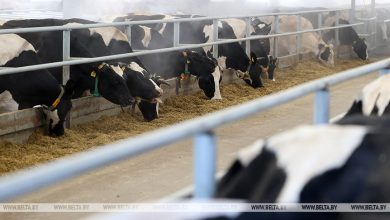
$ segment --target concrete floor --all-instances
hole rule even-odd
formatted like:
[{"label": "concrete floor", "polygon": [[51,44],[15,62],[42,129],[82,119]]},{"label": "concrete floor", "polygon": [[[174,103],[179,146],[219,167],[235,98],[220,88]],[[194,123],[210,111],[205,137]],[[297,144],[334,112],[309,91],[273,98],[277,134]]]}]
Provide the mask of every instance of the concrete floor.
[{"label": "concrete floor", "polygon": [[[191,140],[186,140],[132,159],[82,176],[14,200],[14,202],[59,203],[71,202],[100,203],[126,203],[156,200],[172,193],[192,183],[192,145]],[[313,96],[311,95],[289,103],[238,122],[219,128],[216,132],[218,139],[218,171],[227,169],[239,149],[259,138],[265,138],[282,131],[293,127],[299,124],[308,124],[312,122],[313,102]],[[379,75],[374,73],[339,85],[331,88],[331,118],[346,111],[361,88]],[[75,219],[87,216],[89,213],[0,213],[0,219]]]}]

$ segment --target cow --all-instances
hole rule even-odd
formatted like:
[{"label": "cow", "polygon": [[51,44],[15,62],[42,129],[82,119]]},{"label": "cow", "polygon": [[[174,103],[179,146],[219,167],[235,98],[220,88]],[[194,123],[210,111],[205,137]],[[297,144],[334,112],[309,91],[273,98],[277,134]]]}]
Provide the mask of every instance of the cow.
[{"label": "cow", "polygon": [[[335,125],[310,126],[304,125],[273,136],[265,140],[259,140],[239,152],[234,162],[219,182],[215,196],[219,198],[242,199],[251,203],[354,203],[386,203],[390,198],[388,187],[390,180],[387,176],[389,163],[390,149],[386,146],[389,141],[389,132],[390,118],[370,118],[359,116],[361,117],[349,118]],[[303,214],[295,215],[285,214],[284,219],[302,219]],[[244,213],[238,219],[252,219],[248,213]],[[263,213],[256,216],[269,215],[276,217],[281,215],[276,213],[270,214]],[[331,219],[335,219],[341,213],[333,213]]]},{"label": "cow", "polygon": [[390,10],[385,8],[378,8],[376,9],[377,17],[377,23],[378,27],[377,28],[380,32],[380,34],[377,34],[381,41],[386,42],[388,41],[388,37],[390,33],[389,23],[388,22],[386,23],[383,21],[390,19]]},{"label": "cow", "polygon": [[[31,108],[38,105],[42,105],[44,114],[47,120],[48,134],[56,136],[60,136],[64,134],[64,121],[72,106],[71,97],[74,91],[74,80],[69,80],[65,86],[60,85],[56,79],[48,70],[35,70],[20,73],[4,75],[0,76],[0,93],[7,93],[11,94],[13,99],[18,105],[18,109],[22,109]],[[10,68],[33,65],[42,63],[35,48],[26,40],[15,34],[2,34],[0,37],[0,48],[3,48],[0,52],[0,66]]]},{"label": "cow", "polygon": [[[80,97],[86,89],[97,92],[106,99],[114,103],[122,106],[126,106],[132,104],[133,100],[121,75],[111,68],[110,65],[104,62],[96,62],[92,63],[70,66],[70,77],[75,83],[75,87],[74,98]],[[37,53],[43,63],[62,61],[62,31],[51,31],[53,32],[20,33],[18,35],[25,39],[34,46],[38,52]],[[92,57],[97,56],[91,52],[88,47],[92,47],[103,50],[106,48],[102,46],[104,42],[101,36],[95,35],[88,30],[74,30],[71,35],[70,54],[73,57]],[[11,20],[3,24],[2,28],[32,27],[47,26],[53,26],[64,25],[66,21],[54,19],[34,19],[30,20]],[[62,80],[62,68],[54,68],[50,71],[57,79],[60,83]]]},{"label": "cow", "polygon": [[389,87],[390,83],[390,74],[387,74],[380,77],[372,82],[368,84],[364,87],[347,112],[344,117],[348,117],[352,115],[363,115],[368,116],[373,115],[380,116],[390,114],[390,109],[389,105],[390,99],[390,91]]},{"label": "cow", "polygon": [[[158,117],[158,106],[152,109],[153,103],[162,103],[160,98],[164,91],[152,80],[149,67],[143,64],[143,60],[138,57],[128,57],[130,58],[125,58],[113,60],[112,62],[118,62],[117,66],[121,68],[115,68],[119,70],[121,69],[124,71],[123,76],[125,77],[126,85],[128,86],[130,93],[137,100],[133,103],[132,110],[134,111],[135,104],[136,106],[137,104],[143,116],[145,121],[152,121]],[[107,50],[95,50],[92,46],[91,50],[98,56],[112,55],[122,53],[131,53],[133,50],[129,43],[127,36],[118,28],[110,27],[106,27],[102,28],[96,28],[90,29],[102,36],[106,36],[107,40],[105,40]],[[85,24],[96,23],[88,20],[78,19],[69,19],[68,22],[76,22],[76,24]],[[151,39],[147,40],[142,39],[142,46],[148,45],[152,46],[156,43],[150,43]],[[136,31],[131,36],[137,38],[140,33]],[[146,57],[156,57],[156,55],[146,55]],[[159,83],[166,84],[165,80],[161,80]],[[147,102],[151,103],[151,105],[145,103]],[[149,106],[151,108],[146,108],[145,106]],[[136,48],[140,50],[144,48]],[[164,66],[164,63],[160,64]],[[135,45],[140,46],[141,44]]]},{"label": "cow", "polygon": [[[222,70],[228,69],[235,70],[240,78],[253,87],[256,88],[263,86],[260,78],[259,80],[260,71],[255,68],[257,64],[257,58],[253,52],[253,57],[248,57],[239,43],[232,43],[227,45],[219,45],[219,53],[218,64]],[[212,40],[212,21],[196,21],[192,22],[183,22],[180,26],[180,38],[179,42],[183,44],[199,44],[213,41]],[[172,19],[179,18],[199,17],[199,15],[185,15],[175,16],[160,14],[153,15],[132,13],[114,20],[117,21],[122,21],[126,20],[137,21],[141,20]],[[147,24],[146,26],[156,30],[161,33],[165,40],[165,47],[169,47],[173,46],[173,23],[165,23],[163,24]],[[237,38],[234,33],[231,26],[229,26],[225,21],[223,25],[220,21],[219,26],[219,37],[224,38]],[[211,54],[211,47],[205,47],[203,50],[209,57]],[[199,54],[202,50],[196,50]]]},{"label": "cow", "polygon": [[[259,66],[262,70],[262,73],[267,73],[269,79],[274,80],[273,76],[274,74],[273,72],[275,68],[273,68],[271,73],[269,70],[269,66],[273,61],[274,63],[277,61],[270,60],[270,42],[269,37],[265,39],[253,40],[250,41],[250,47],[251,51],[256,55],[258,62]],[[242,38],[246,37],[246,22],[241,19],[236,19],[230,18],[221,20],[226,22],[233,28],[234,34],[237,38]],[[249,28],[250,30],[250,35],[268,35],[271,30],[271,24],[264,24],[261,28],[261,21],[257,19],[253,19]],[[245,42],[240,42],[243,47],[245,50]]]},{"label": "cow", "polygon": [[[157,73],[165,79],[176,77],[180,84],[180,78],[187,78],[190,74],[197,77],[199,86],[204,92],[209,99],[220,99],[222,98],[220,93],[219,84],[222,78],[220,70],[217,64],[213,59],[208,57],[206,54],[195,51],[185,50],[186,51],[175,52],[168,52],[161,54],[154,54],[142,56],[139,57],[140,60],[151,73]],[[138,25],[132,25],[131,33],[132,37],[131,43],[138,49],[158,49],[171,46],[168,40],[157,30],[148,26]],[[116,21],[121,21],[132,18],[128,16],[126,17],[119,17],[114,20]]]},{"label": "cow", "polygon": [[[368,58],[368,49],[364,38],[360,38],[355,30],[351,27],[344,27],[346,28],[342,28],[338,29],[339,33],[339,41],[340,45],[345,45],[351,47],[358,57],[363,60],[367,60]],[[335,36],[335,30],[333,29],[323,33],[323,39],[327,42],[334,40]],[[335,16],[329,16],[325,21],[325,25],[328,26],[335,26],[336,22]],[[339,20],[339,24],[342,25],[348,25],[349,23],[346,19],[340,18]]]},{"label": "cow", "polygon": [[[110,75],[120,82],[113,82],[118,88],[111,89],[110,93],[120,90],[129,97],[133,97],[142,102],[156,102],[158,98],[162,95],[162,89],[155,84],[149,77],[149,73],[146,77],[132,77],[128,74],[135,74],[135,72],[144,76],[142,71],[146,71],[139,59],[135,56],[130,58],[124,58],[110,61],[110,64],[105,65],[112,70]],[[133,51],[128,42],[127,36],[119,30],[113,27],[107,27],[103,28],[93,28],[76,30],[72,31],[71,38],[71,56],[80,57],[85,57],[86,55],[78,53],[76,48],[76,52],[72,53],[72,46],[84,48],[89,53],[86,57],[93,56],[104,56],[122,53],[129,53]],[[55,19],[44,19],[42,20],[29,20],[26,22],[15,22],[20,26],[33,26],[56,25],[75,25],[96,23],[91,21],[80,19],[57,20]],[[101,90],[97,94],[94,83],[96,83],[96,77],[89,83],[89,88],[84,86],[77,90],[74,98],[81,96],[85,89],[90,89],[98,95],[100,94],[104,97],[111,101]],[[62,36],[61,32],[55,32],[53,33],[40,33],[44,36],[37,36],[41,38],[46,37],[50,43],[62,42]],[[73,69],[71,66],[71,77],[76,78],[82,75],[76,65]],[[141,112],[147,122],[153,120],[144,116],[151,114],[145,111],[156,111],[156,109],[144,109]],[[53,51],[46,51],[47,49],[42,46],[42,56],[47,57],[47,54],[54,53]],[[34,36],[27,36],[30,40],[34,41]],[[144,95],[141,97],[135,97],[138,93]],[[132,100],[129,104],[134,104],[139,103]],[[129,64],[136,63],[140,68]],[[131,88],[127,88],[130,85],[138,85]],[[35,40],[38,44],[42,44],[39,40]],[[129,82],[129,80],[136,80],[136,82]],[[139,90],[136,95],[133,91]],[[101,78],[98,82],[102,83]],[[48,60],[50,63],[54,60]],[[132,69],[128,67],[137,67]],[[57,49],[60,51],[62,47]],[[17,24],[11,24],[14,26]],[[80,80],[82,84],[84,82]]]},{"label": "cow", "polygon": [[[320,35],[314,32],[309,32],[301,35],[301,46],[300,53],[305,54],[311,54],[317,58],[322,64],[329,66],[334,66],[334,53],[332,44],[328,44],[324,41]],[[279,16],[278,23],[278,31],[275,30],[275,24],[274,17],[263,17],[259,20],[263,21],[258,23],[261,25],[268,24],[272,23],[271,34],[275,34],[293,32],[297,32],[297,16],[293,15],[285,15]],[[296,46],[298,42],[297,43],[297,38],[294,34],[289,36],[279,37],[277,41],[278,47],[278,56],[284,56],[295,53],[297,50]],[[313,29],[312,23],[307,19],[300,16],[301,30],[309,30]],[[273,48],[273,41],[271,41],[271,48]]]},{"label": "cow", "polygon": [[[263,87],[263,84],[260,75],[262,71],[258,65],[257,57],[255,53],[251,52],[249,58],[240,44],[236,42],[237,43],[222,44],[218,45],[218,56],[217,61],[222,70],[232,70],[236,72],[237,76],[245,81],[249,85],[255,88]],[[225,21],[218,21],[218,38],[234,39],[237,37],[232,26]],[[212,42],[213,36],[213,25],[205,25],[203,31],[207,42]],[[207,46],[203,48],[206,54],[211,54],[212,50],[212,46]]]}]

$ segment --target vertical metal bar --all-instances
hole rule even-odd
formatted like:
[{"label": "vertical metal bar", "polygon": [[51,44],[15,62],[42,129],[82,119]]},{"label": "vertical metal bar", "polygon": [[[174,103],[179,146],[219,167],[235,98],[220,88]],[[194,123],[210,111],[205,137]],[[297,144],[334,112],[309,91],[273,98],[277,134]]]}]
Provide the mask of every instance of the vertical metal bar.
[{"label": "vertical metal bar", "polygon": [[[278,37],[274,37],[273,40],[274,38],[274,49],[273,47],[274,51],[273,49],[274,53],[273,56],[276,57],[278,57]],[[275,23],[274,21],[275,29],[275,34],[279,33],[279,15],[275,15]]]},{"label": "vertical metal bar", "polygon": [[[372,50],[375,49],[376,32],[376,20],[378,19],[373,19],[375,20],[370,20],[371,25],[370,26],[370,32],[371,44],[371,48]],[[371,0],[371,16],[369,17],[374,18],[376,16],[375,5],[375,0]]]},{"label": "vertical metal bar", "polygon": [[195,188],[194,197],[197,198],[210,198],[214,195],[215,189],[215,181],[216,159],[216,140],[215,136],[212,131],[201,133],[196,135],[194,139],[194,165],[193,163]]},{"label": "vertical metal bar", "polygon": [[350,18],[349,18],[351,23],[355,23],[356,15],[356,0],[351,0],[351,5],[350,14]]},{"label": "vertical metal bar", "polygon": [[[213,21],[213,42],[217,42],[218,40],[218,21],[219,20],[215,19]],[[216,60],[218,57],[218,45],[213,45],[213,56]]]},{"label": "vertical metal bar", "polygon": [[[63,33],[63,61],[67,61],[70,60],[70,30],[64,30]],[[69,79],[69,72],[70,74],[69,66],[63,66],[63,78],[62,83],[65,84]]]},{"label": "vertical metal bar", "polygon": [[[297,37],[297,45],[296,52],[298,56],[298,61],[299,59],[299,57],[301,49],[302,41],[301,43],[302,38],[302,34],[299,34],[295,37]],[[301,31],[302,27],[300,26],[302,26],[301,21],[301,15],[298,15],[297,18],[297,31]]]},{"label": "vertical metal bar", "polygon": [[[338,46],[339,44],[339,29],[337,29],[339,28],[335,29],[335,46]],[[335,13],[336,13],[335,16],[336,19],[335,24],[336,27],[339,26],[340,15],[340,11],[337,10]]]},{"label": "vertical metal bar", "polygon": [[179,43],[180,35],[180,23],[178,22],[174,22],[174,30],[173,39],[174,37],[173,42],[173,46],[175,47],[179,46],[180,42]]},{"label": "vertical metal bar", "polygon": [[[70,31],[72,30],[68,29],[70,30],[63,30],[63,61],[67,61],[70,60]],[[62,84],[65,86],[70,77],[70,66],[63,66],[62,71],[63,69],[62,80]],[[66,118],[65,121],[65,126],[66,128],[70,128],[71,123],[70,120],[70,113],[69,113]]]},{"label": "vertical metal bar", "polygon": [[319,90],[315,93],[314,112],[314,124],[324,124],[328,123],[329,119],[329,98],[330,100],[328,88],[324,88],[324,89]]},{"label": "vertical metal bar", "polygon": [[[322,12],[319,12],[318,15],[318,27],[319,29],[322,28],[322,22],[323,24],[322,20],[323,16],[322,18]],[[322,36],[322,32],[321,30],[317,33],[321,36]]]},{"label": "vertical metal bar", "polygon": [[[125,29],[126,33],[125,33],[128,39],[129,44],[132,45],[131,38],[132,40],[132,30],[131,32],[132,25],[128,25],[124,28],[127,28]],[[125,20],[128,21],[128,19]]]},{"label": "vertical metal bar", "polygon": [[[246,26],[246,35],[244,36],[249,37],[250,37],[251,33],[251,20],[248,16],[248,18],[245,18]],[[250,57],[250,53],[251,49],[250,44],[250,40],[246,40],[246,53],[248,57]]]}]

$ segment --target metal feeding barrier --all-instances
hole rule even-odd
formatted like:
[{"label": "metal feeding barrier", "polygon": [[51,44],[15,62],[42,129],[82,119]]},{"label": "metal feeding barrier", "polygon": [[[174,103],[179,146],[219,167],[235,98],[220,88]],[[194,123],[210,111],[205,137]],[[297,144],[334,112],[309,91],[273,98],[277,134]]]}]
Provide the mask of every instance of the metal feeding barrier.
[{"label": "metal feeding barrier", "polygon": [[194,137],[194,178],[195,188],[194,197],[199,198],[211,198],[215,189],[216,150],[216,137],[213,130],[225,124],[234,122],[315,92],[314,123],[318,124],[327,123],[329,119],[329,87],[369,73],[387,68],[390,64],[390,58],[381,61],[341,72],[339,74],[320,79],[264,97],[257,99],[194,119],[129,138],[84,152],[64,157],[58,160],[46,163],[33,168],[15,172],[0,178],[0,201],[5,201],[10,199],[72,177],[78,176],[86,172],[153,150],[160,148],[168,144],[190,137]]},{"label": "metal feeding barrier", "polygon": [[[382,61],[357,68],[345,71],[337,75],[318,80],[281,92],[251,101],[238,106],[232,107],[172,126],[146,133],[84,152],[64,157],[59,160],[46,163],[33,168],[16,172],[0,178],[0,201],[4,201],[61,181],[80,175],[84,173],[164,146],[171,143],[190,137],[194,137],[194,175],[195,189],[194,196],[198,198],[210,198],[214,192],[215,183],[216,137],[213,130],[222,125],[233,122],[288,102],[311,93],[315,92],[314,123],[327,123],[329,116],[329,96],[328,87],[362,75],[385,68],[390,65],[390,58]],[[0,30],[0,34],[36,32],[43,31],[63,31],[63,57],[65,61],[0,70],[0,75],[64,66],[64,78],[69,77],[69,69],[65,66],[136,56],[210,46],[214,46],[214,56],[217,56],[217,45],[221,44],[267,38],[275,38],[292,35],[300,35],[306,33],[357,26],[364,23],[356,23],[348,25],[340,25],[336,27],[325,27],[309,30],[300,30],[296,32],[276,34],[264,36],[248,36],[238,39],[218,39],[217,33],[218,21],[229,17],[203,17],[199,18],[162,20],[139,21],[65,26],[9,29]],[[116,26],[128,26],[140,24],[151,24],[154,23],[174,23],[174,48],[168,48],[91,58],[77,58],[73,59],[69,56],[70,40],[70,31],[77,29]],[[203,20],[213,20],[214,35],[213,42],[193,45],[179,45],[180,22],[202,21]],[[274,16],[276,21],[275,25],[277,30],[279,15],[297,15],[305,13],[322,13],[336,10],[318,10],[292,13],[265,14],[256,16],[234,17],[245,19],[246,23],[250,26],[250,17]],[[245,51],[249,54],[249,46]]]}]

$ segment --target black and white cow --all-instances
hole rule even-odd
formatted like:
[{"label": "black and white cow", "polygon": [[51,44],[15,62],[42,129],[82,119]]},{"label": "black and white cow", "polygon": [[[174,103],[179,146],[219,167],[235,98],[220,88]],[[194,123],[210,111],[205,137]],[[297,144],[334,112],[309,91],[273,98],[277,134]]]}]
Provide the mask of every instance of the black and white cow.
[{"label": "black and white cow", "polygon": [[390,24],[389,22],[385,23],[384,21],[390,19],[390,10],[387,8],[378,8],[376,9],[377,19],[377,26],[378,24],[377,30],[380,31],[380,34],[377,34],[381,41],[386,42],[387,42],[390,34]]},{"label": "black and white cow", "polygon": [[[218,65],[223,69],[231,69],[237,71],[238,75],[246,81],[250,85],[255,88],[263,86],[261,80],[259,77],[261,71],[254,68],[257,64],[256,56],[251,57],[251,59],[246,55],[244,50],[238,42],[225,45],[219,45],[219,53]],[[180,43],[185,44],[198,44],[212,41],[212,21],[196,21],[194,22],[183,22],[180,26]],[[175,16],[159,14],[155,15],[141,14],[133,14],[135,13],[116,19],[116,21],[122,21],[126,19],[135,21],[144,20],[169,19],[195,17],[199,17],[199,15],[185,15]],[[173,23],[165,23],[163,24],[147,24],[146,26],[156,30],[161,33],[165,40],[165,47],[169,47],[173,46]],[[223,25],[220,21],[219,28],[219,37],[224,38],[237,38],[231,26],[229,26],[225,21]],[[210,55],[211,47],[202,48],[206,54]],[[196,50],[197,52],[201,52],[201,50]]]},{"label": "black and white cow", "polygon": [[[314,32],[309,32],[301,35],[301,44],[300,53],[305,54],[311,54],[315,56],[322,64],[329,66],[334,66],[334,53],[332,44],[327,44],[321,37],[321,36]],[[296,15],[285,15],[283,16],[279,16],[278,23],[278,31],[275,30],[275,21],[273,16],[269,17],[261,17],[262,22],[258,23],[261,25],[266,24],[272,24],[271,34],[275,34],[293,32],[297,31],[298,20]],[[284,56],[296,53],[297,49],[297,37],[294,35],[289,36],[279,37],[277,41],[278,47],[278,56]],[[313,24],[307,19],[301,16],[300,20],[301,26],[301,30],[309,30],[313,29]],[[273,48],[273,41],[270,41],[271,48]]]},{"label": "black and white cow", "polygon": [[362,90],[349,109],[344,117],[348,117],[352,115],[362,115],[369,116],[373,115],[380,116],[390,114],[390,108],[389,104],[390,100],[390,87],[389,89],[390,81],[390,75],[388,74],[383,76],[382,76],[370,83],[365,86]]},{"label": "black and white cow", "polygon": [[[121,104],[111,95],[130,97],[129,102],[125,103],[127,105],[131,103],[132,96],[142,102],[156,102],[156,99],[162,95],[162,91],[150,78],[144,77],[128,77],[129,72],[134,74],[139,68],[127,71],[128,73],[124,74],[123,70],[128,68],[127,65],[122,69],[117,62],[129,64],[133,62],[139,64],[143,70],[142,65],[137,57],[124,58],[111,61],[112,65],[105,65],[107,74],[106,78],[102,78],[99,74],[90,74],[88,68],[90,64],[71,66],[71,78],[80,84],[76,91],[75,97],[79,97],[87,88],[96,93],[96,84],[98,88],[98,94],[117,104]],[[86,57],[103,56],[124,53],[131,53],[132,49],[129,44],[126,35],[118,29],[111,27],[94,28],[75,30],[71,32],[71,57]],[[62,36],[61,32],[52,32],[48,33],[31,34],[24,37],[35,42],[40,47],[39,54],[49,63],[62,58],[55,52],[61,52],[62,48],[58,47],[62,42]],[[20,26],[24,27],[29,26],[62,25],[75,25],[95,23],[91,21],[79,19],[60,20],[50,19],[38,20],[14,21],[8,26]],[[136,90],[141,90],[136,94],[142,94],[142,97],[136,97],[132,94],[128,92]],[[147,111],[156,111],[156,109],[145,109],[141,111],[143,115],[150,115]],[[126,75],[126,80],[137,80],[137,83],[131,82],[127,82],[123,79]],[[56,75],[61,79],[61,73],[59,68]],[[137,85],[137,86],[129,89],[128,84]],[[56,44],[57,47],[49,47],[51,44]],[[55,48],[57,51],[48,50],[48,48]],[[143,117],[148,121],[153,119]],[[143,75],[140,71],[138,74]],[[85,73],[89,74],[86,77]]]},{"label": "black and white cow", "polygon": [[[168,79],[173,77],[182,78],[180,77],[187,78],[190,74],[196,76],[198,79],[198,84],[208,98],[213,99],[221,99],[220,89],[219,84],[222,78],[220,70],[217,64],[210,58],[204,54],[193,51],[186,50],[181,52],[169,52],[161,54],[156,54],[141,56],[139,58],[148,70],[153,73],[157,73],[165,79]],[[136,45],[137,49],[159,49],[171,46],[168,39],[159,33],[157,27],[152,28],[147,26],[139,25],[132,25],[132,44]],[[115,21],[122,21],[126,19],[143,19],[150,18],[155,19],[155,17],[147,17],[141,16],[134,18],[130,16],[125,17],[120,17],[115,19]],[[169,23],[166,28],[170,28]],[[162,33],[167,33],[167,31],[163,31]]]},{"label": "black and white cow", "polygon": [[344,125],[308,126],[302,126],[273,136],[265,140],[259,140],[249,147],[239,152],[237,159],[219,183],[216,197],[245,199],[250,202],[313,203],[346,203],[357,202],[364,203],[389,201],[390,195],[387,188],[390,180],[387,176],[389,163],[390,149],[386,146],[390,139],[388,127],[390,122],[389,118],[384,120],[365,118],[356,118],[341,122]]},{"label": "black and white cow", "polygon": [[[162,96],[163,90],[152,79],[148,67],[143,64],[142,60],[137,57],[128,57],[130,58],[125,58],[113,60],[112,62],[118,62],[117,64],[111,65],[125,80],[131,95],[137,100],[133,105],[133,110],[136,104],[137,104],[146,122],[158,118],[158,105],[154,104],[158,102],[161,103],[160,97]],[[127,36],[117,28],[113,27],[106,27],[102,28],[90,28],[89,30],[94,32],[102,36],[106,46],[106,50],[97,50],[95,46],[90,49],[98,56],[113,55],[123,53],[131,53],[133,50],[129,43]],[[71,19],[67,22],[76,22],[76,24],[85,24],[96,23],[88,20],[78,19]],[[143,39],[141,42],[146,45],[155,45],[154,43],[150,43],[151,39]],[[131,36],[137,37],[141,33],[136,31]],[[149,55],[145,56],[155,58],[155,55]],[[160,83],[165,83],[165,81],[161,81]],[[146,108],[145,106],[149,106],[151,108]],[[144,48],[136,48],[140,50]],[[150,103],[152,104],[146,104],[145,102]],[[164,66],[164,63],[160,64]]]},{"label": "black and white cow", "polygon": [[[33,107],[39,105],[43,106],[44,111],[47,121],[48,131],[50,135],[60,136],[64,134],[64,122],[66,117],[72,106],[71,101],[71,97],[73,93],[74,85],[74,80],[69,80],[65,87],[62,87],[54,77],[46,70],[37,70],[20,73],[0,76],[0,93],[9,92],[18,105],[18,109],[24,109]],[[0,37],[0,67],[17,67],[40,64],[42,63],[39,58],[35,49],[29,42],[15,34],[2,34]]]},{"label": "black and white cow", "polygon": [[[262,72],[258,64],[257,56],[251,51],[250,57],[247,56],[242,46],[238,43],[230,43],[226,44],[218,45],[218,57],[217,61],[222,70],[229,69],[235,71],[238,77],[244,80],[246,83],[254,88],[262,87],[263,85],[262,81],[260,76]],[[225,21],[218,21],[218,38],[233,39],[237,38],[237,37],[232,26]],[[213,25],[205,25],[203,31],[207,42],[212,42],[213,36]],[[211,54],[212,50],[212,46],[208,46],[203,48],[206,54]]]},{"label": "black and white cow", "polygon": [[[258,62],[259,66],[263,73],[267,73],[269,75],[269,79],[273,80],[273,72],[269,74],[268,72],[270,61],[270,41],[267,37],[266,39],[252,40],[250,42],[250,47],[251,51],[256,55]],[[221,21],[227,22],[229,26],[231,26],[237,39],[246,37],[246,23],[244,20],[231,18],[232,19],[224,19]],[[258,19],[254,19],[251,23],[250,30],[250,35],[268,35],[271,29],[271,25],[269,24],[260,25],[260,21]],[[245,42],[240,42],[244,50],[245,48]]]},{"label": "black and white cow", "polygon": [[[339,41],[340,45],[343,45],[350,46],[359,58],[363,60],[367,60],[368,58],[368,49],[364,38],[360,38],[355,30],[351,27],[347,27],[343,28],[339,28]],[[334,40],[335,36],[335,30],[333,29],[328,31],[323,34],[323,39],[327,42]],[[336,23],[335,16],[329,16],[325,21],[325,25],[328,26],[335,26]],[[339,24],[342,25],[346,25],[350,23],[347,20],[339,18]]]},{"label": "black and white cow", "polygon": [[[80,97],[85,90],[89,90],[93,91],[97,89],[100,95],[112,102],[124,106],[131,104],[133,100],[121,75],[117,73],[107,64],[103,62],[97,62],[88,64],[74,65],[70,67],[71,72],[70,77],[75,83],[75,92],[74,97]],[[62,31],[53,31],[49,32],[29,33],[17,34],[25,39],[34,46],[38,52],[37,53],[43,63],[52,62],[57,62],[62,60]],[[97,56],[89,49],[94,47],[97,51],[106,49],[102,36],[98,35],[92,30],[74,30],[71,35],[70,54],[73,57],[92,57]],[[37,19],[35,20],[15,20],[9,21],[3,24],[2,28],[32,27],[47,26],[57,26],[66,24],[66,21],[54,19]],[[57,79],[60,83],[62,80],[62,68],[54,68],[50,71]]]}]

